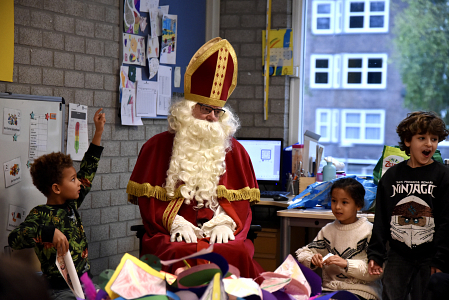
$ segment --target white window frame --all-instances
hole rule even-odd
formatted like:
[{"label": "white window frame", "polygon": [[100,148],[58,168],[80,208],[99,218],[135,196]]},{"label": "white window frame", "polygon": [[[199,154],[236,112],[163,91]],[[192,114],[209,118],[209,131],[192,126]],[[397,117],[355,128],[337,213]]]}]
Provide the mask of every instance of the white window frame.
[{"label": "white window frame", "polygon": [[[335,19],[336,15],[335,10],[335,1],[313,1],[312,6],[312,24],[311,28],[313,34],[333,34],[335,31]],[[328,29],[318,29],[317,26],[317,22],[318,18],[329,18],[330,20],[330,28]],[[323,4],[326,5],[330,5],[330,13],[326,14],[318,13],[318,6]]]},{"label": "white window frame", "polygon": [[[317,134],[321,135],[320,142],[337,143],[338,139],[339,113],[340,115],[339,109],[317,108],[316,110],[315,127],[315,131]],[[327,121],[322,121],[321,116],[322,112],[327,114]],[[321,130],[322,125],[326,127],[326,135],[324,136]]]},{"label": "white window frame", "polygon": [[[342,54],[342,88],[349,89],[386,89],[387,67],[387,54],[377,54],[373,53],[365,54],[359,53],[361,54],[350,53],[352,54]],[[382,72],[381,83],[379,84],[368,84],[368,73],[371,71]],[[348,77],[348,72],[361,72],[361,84],[347,83]],[[348,59],[362,59],[362,68],[348,68]],[[382,68],[368,68],[368,63],[369,59],[378,59],[382,59]]]},{"label": "white window frame", "polygon": [[[344,15],[344,31],[347,33],[384,33],[389,31],[389,0],[349,0],[345,2]],[[370,28],[369,26],[370,16],[384,16],[384,26],[380,28],[381,27]],[[363,16],[364,20],[364,24],[362,28],[350,28],[350,18],[354,16]],[[384,2],[385,4],[383,12],[370,12],[370,2]],[[364,2],[364,12],[350,12],[351,3],[355,2]]]},{"label": "white window frame", "polygon": [[[334,74],[333,63],[334,55],[320,54],[312,54],[310,60],[311,58],[310,65],[310,87],[313,88],[332,88],[333,84],[333,72]],[[316,72],[324,72],[328,73],[328,81],[326,84],[318,83],[315,82],[315,76]],[[327,59],[328,61],[328,68],[316,68],[316,60],[318,59]]]},{"label": "white window frame", "polygon": [[[342,109],[341,112],[341,132],[340,130],[341,142],[343,144],[384,144],[385,128],[385,110],[367,109],[368,110],[358,109]],[[356,139],[346,138],[346,128],[349,127],[356,127],[356,126],[360,128],[360,138]],[[379,138],[375,140],[371,139],[366,139],[365,134],[366,128],[380,128],[380,134]],[[366,114],[380,114],[380,122],[378,125],[374,124],[366,124]],[[360,114],[360,123],[356,124],[352,123],[347,123],[346,119],[348,113],[356,113]]]}]

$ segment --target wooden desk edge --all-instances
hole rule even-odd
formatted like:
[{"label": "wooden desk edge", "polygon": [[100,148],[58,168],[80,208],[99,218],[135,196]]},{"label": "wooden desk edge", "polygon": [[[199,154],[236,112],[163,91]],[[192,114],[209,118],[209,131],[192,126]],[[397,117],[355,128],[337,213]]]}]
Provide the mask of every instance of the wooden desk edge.
[{"label": "wooden desk edge", "polygon": [[[297,209],[286,209],[288,210],[283,210],[277,211],[277,216],[284,217],[297,218],[316,219],[320,219],[335,220],[335,218],[333,214],[328,212],[304,212],[303,210]],[[362,213],[357,215],[360,217],[367,217],[368,221],[373,222],[374,222],[374,214],[370,214]]]}]

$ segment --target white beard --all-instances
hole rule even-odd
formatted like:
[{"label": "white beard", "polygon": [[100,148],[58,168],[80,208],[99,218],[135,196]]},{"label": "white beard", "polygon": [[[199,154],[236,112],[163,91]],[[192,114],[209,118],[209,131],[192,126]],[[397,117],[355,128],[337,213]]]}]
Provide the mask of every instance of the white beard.
[{"label": "white beard", "polygon": [[181,123],[171,127],[177,128],[174,140],[172,154],[166,180],[165,188],[169,197],[174,197],[175,190],[181,182],[185,184],[181,189],[181,194],[185,199],[185,203],[189,204],[194,198],[197,202],[197,208],[208,207],[214,210],[218,207],[217,196],[217,188],[220,177],[224,174],[226,170],[225,159],[226,151],[231,145],[231,136],[226,129],[226,125],[221,122],[209,122],[205,120],[200,120],[193,117],[190,109],[188,114],[176,119]]},{"label": "white beard", "polygon": [[434,228],[435,228],[434,219],[430,217],[425,217],[426,221],[426,225],[424,227],[413,225],[400,225],[398,222],[398,218],[402,216],[394,215],[396,216],[392,216],[390,224],[391,226],[391,234],[392,238],[399,241],[404,243],[411,248],[418,246],[427,242],[431,242],[433,240]]}]

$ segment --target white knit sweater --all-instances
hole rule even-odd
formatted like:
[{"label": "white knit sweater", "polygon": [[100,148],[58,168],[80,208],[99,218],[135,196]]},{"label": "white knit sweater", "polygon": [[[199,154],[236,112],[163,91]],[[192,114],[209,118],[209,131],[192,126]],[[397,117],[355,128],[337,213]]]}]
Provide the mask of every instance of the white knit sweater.
[{"label": "white knit sweater", "polygon": [[361,217],[355,222],[351,224],[342,224],[337,220],[327,225],[320,230],[314,241],[304,247],[297,250],[296,253],[298,260],[304,265],[315,270],[316,266],[311,265],[311,259],[316,253],[320,253],[323,257],[329,253],[339,256],[347,260],[348,264],[347,272],[344,268],[333,265],[328,265],[324,266],[322,271],[323,289],[332,291],[341,290],[346,290],[367,299],[381,299],[382,286],[379,277],[370,275],[368,271],[368,264],[366,251],[371,236],[372,224],[365,217]]}]

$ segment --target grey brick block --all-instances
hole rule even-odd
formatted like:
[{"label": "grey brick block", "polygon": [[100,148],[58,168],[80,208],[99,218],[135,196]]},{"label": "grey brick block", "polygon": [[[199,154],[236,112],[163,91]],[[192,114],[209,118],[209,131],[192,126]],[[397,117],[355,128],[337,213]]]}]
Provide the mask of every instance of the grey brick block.
[{"label": "grey brick block", "polygon": [[265,28],[266,22],[266,16],[264,15],[243,15],[245,16],[241,16],[241,27],[254,28]]},{"label": "grey brick block", "polygon": [[91,271],[92,275],[96,276],[101,274],[101,272],[109,268],[108,265],[108,261],[110,260],[106,257],[102,257],[104,258],[99,258],[90,260],[91,266]]},{"label": "grey brick block", "polygon": [[229,28],[235,28],[240,27],[240,16],[236,15],[222,15],[224,16],[220,16],[220,28],[226,29]]},{"label": "grey brick block", "polygon": [[225,10],[226,14],[240,14],[243,12],[254,12],[256,8],[255,1],[225,1]]},{"label": "grey brick block", "polygon": [[111,171],[111,159],[109,158],[101,158],[98,168],[96,173],[99,174],[110,173]]},{"label": "grey brick block", "polygon": [[112,126],[112,139],[115,140],[128,140],[128,126],[116,125],[114,126]]},{"label": "grey brick block", "polygon": [[97,21],[104,21],[105,19],[105,7],[101,5],[91,4],[87,4],[86,17],[86,18],[91,19]]},{"label": "grey brick block", "polygon": [[125,205],[128,203],[127,200],[127,194],[125,189],[117,189],[119,190],[115,190],[111,191],[111,206],[121,205]]},{"label": "grey brick block", "polygon": [[83,227],[86,237],[87,241],[91,240],[90,239],[91,232],[91,228],[90,226],[88,227]]},{"label": "grey brick block", "polygon": [[[240,30],[228,29],[230,30],[226,30],[226,35],[232,43],[249,43],[254,42],[256,41],[256,37],[257,31],[255,30]],[[259,47],[260,49],[260,44]]]},{"label": "grey brick block", "polygon": [[100,256],[103,257],[109,256],[117,254],[117,240],[111,240],[107,241],[102,241],[100,244]]},{"label": "grey brick block", "polygon": [[[59,88],[54,88],[54,93],[53,91],[54,96],[59,97],[63,97],[67,102],[65,103],[74,103],[74,91],[73,89]],[[66,113],[67,113],[65,120],[68,120],[68,109],[66,109]]]},{"label": "grey brick block", "polygon": [[136,225],[142,225],[142,221],[139,215],[139,219],[134,220],[130,221],[127,222],[127,236],[135,236],[136,234],[136,232],[135,231],[131,231],[131,226]]},{"label": "grey brick block", "polygon": [[98,242],[90,242],[89,240],[88,247],[88,256],[89,260],[93,260],[94,259],[99,258],[100,250],[100,243]]},{"label": "grey brick block", "polygon": [[102,143],[104,148],[103,151],[102,156],[120,156],[120,142],[112,141],[103,141]]},{"label": "grey brick block", "polygon": [[128,204],[130,205],[120,206],[119,209],[119,221],[125,221],[135,219],[135,208],[133,204]]},{"label": "grey brick block", "polygon": [[60,52],[56,51],[54,54],[54,65],[56,68],[69,69],[73,70],[74,68],[74,54],[65,52]]},{"label": "grey brick block", "polygon": [[272,6],[272,13],[276,13],[291,14],[291,8],[292,10],[291,1],[289,0],[276,0],[278,1],[273,1]]},{"label": "grey brick block", "polygon": [[6,93],[7,92],[15,94],[30,94],[30,88],[28,85],[18,84],[8,84],[6,89]]},{"label": "grey brick block", "polygon": [[126,173],[128,174],[120,174],[120,189],[126,189],[131,175],[131,173]]},{"label": "grey brick block", "polygon": [[110,205],[110,191],[93,191],[91,192],[92,200],[92,208],[96,208],[109,207]]},{"label": "grey brick block", "polygon": [[280,15],[275,14],[272,18],[272,28],[284,28],[291,27],[291,16],[287,17],[284,14]]},{"label": "grey brick block", "polygon": [[134,126],[130,127],[128,132],[129,134],[129,139],[132,140],[141,140],[145,139],[145,127],[143,126]]},{"label": "grey brick block", "polygon": [[118,266],[120,263],[123,256],[123,254],[119,254],[117,255],[109,256],[109,268],[113,270],[115,270]]},{"label": "grey brick block", "polygon": [[111,125],[106,123],[104,127],[104,130],[102,136],[102,141],[107,141],[111,140]]},{"label": "grey brick block", "polygon": [[104,50],[105,48],[104,41],[88,39],[86,39],[86,54],[100,55],[104,55],[105,51]]},{"label": "grey brick block", "polygon": [[118,244],[117,249],[118,253],[124,253],[135,250],[134,247],[134,240],[137,238],[135,237],[126,237],[118,239]]},{"label": "grey brick block", "polygon": [[239,114],[239,116],[240,122],[242,127],[249,126],[254,126],[254,116],[255,115],[247,113],[249,114]]},{"label": "grey brick block", "polygon": [[[241,45],[241,49],[240,54],[242,57],[250,57],[254,58],[255,56],[257,57],[262,55],[262,48],[260,44],[255,43],[247,44],[246,43]],[[259,68],[259,72],[261,75],[262,67],[263,66],[260,66]],[[240,64],[240,58],[239,60],[239,66]]]},{"label": "grey brick block", "polygon": [[94,94],[94,106],[99,107],[103,107],[103,108],[107,107],[111,107],[113,106],[112,99],[112,92],[106,91],[95,91]]},{"label": "grey brick block", "polygon": [[21,83],[36,84],[41,84],[42,82],[42,69],[38,67],[23,66],[19,66],[19,82]]},{"label": "grey brick block", "polygon": [[77,54],[76,56],[75,54],[75,70],[85,71],[89,72],[93,72],[94,70],[94,57],[86,55]]},{"label": "grey brick block", "polygon": [[83,226],[87,226],[100,225],[100,209],[91,209],[87,210],[83,210],[82,215]]},{"label": "grey brick block", "polygon": [[107,74],[111,74],[116,70],[113,70],[112,65],[112,59],[108,58],[96,57],[95,60],[95,72]]},{"label": "grey brick block", "polygon": [[84,53],[85,51],[85,41],[83,37],[81,37],[66,35],[65,38],[65,50],[71,52],[75,52]]},{"label": "grey brick block", "polygon": [[62,0],[46,0],[44,3],[44,9],[55,12],[60,13],[64,13],[66,1]]},{"label": "grey brick block", "polygon": [[275,113],[287,113],[288,111],[288,106],[286,109],[285,104],[286,102],[282,100],[273,100],[269,102],[270,112]]},{"label": "grey brick block", "polygon": [[37,29],[33,29],[25,27],[21,27],[20,29],[19,27],[19,43],[23,45],[36,46],[41,47],[42,45],[42,31]]},{"label": "grey brick block", "polygon": [[83,17],[84,15],[84,9],[85,7],[84,3],[79,2],[75,1],[70,1],[66,2],[66,14],[75,16],[79,17]]},{"label": "grey brick block", "polygon": [[145,135],[145,139],[148,140],[152,137],[156,135],[165,131],[168,127],[157,126],[151,125],[153,126],[145,126],[145,131],[146,131]]},{"label": "grey brick block", "polygon": [[118,80],[118,76],[114,75],[104,75],[104,89],[108,91],[114,91],[116,94],[117,92]]},{"label": "grey brick block", "polygon": [[75,31],[75,22],[74,18],[65,16],[63,15],[55,15],[54,20],[54,30],[56,31],[68,33],[74,33]]},{"label": "grey brick block", "polygon": [[114,27],[111,25],[96,23],[95,30],[95,37],[98,38],[112,41],[113,39],[114,41]]},{"label": "grey brick block", "polygon": [[119,184],[119,174],[104,174],[106,175],[102,175],[102,190],[108,190],[115,189]]},{"label": "grey brick block", "polygon": [[246,71],[242,72],[239,72],[239,84],[246,85],[263,85],[264,83],[264,77],[262,76],[260,72],[251,72]]},{"label": "grey brick block", "polygon": [[[91,208],[92,198],[92,193],[88,193],[85,197],[80,207],[79,206],[79,210],[84,210],[89,209]],[[78,168],[75,169],[78,170]]]},{"label": "grey brick block", "polygon": [[93,37],[94,35],[94,31],[95,23],[90,21],[82,20],[77,19],[75,22],[75,34],[77,35],[89,37]]},{"label": "grey brick block", "polygon": [[45,66],[50,67],[48,66],[53,66],[53,51],[48,50],[44,49],[32,49],[31,52],[31,63],[32,65]]},{"label": "grey brick block", "polygon": [[284,122],[284,118],[288,118],[283,114],[277,114],[271,113],[269,116],[268,120],[263,120],[263,119],[262,115],[255,115],[255,126],[258,127],[269,127],[273,128],[278,127],[283,127]]},{"label": "grey brick block", "polygon": [[100,225],[98,226],[91,226],[91,241],[94,242],[101,241],[109,239],[109,225]]},{"label": "grey brick block", "polygon": [[32,12],[31,10],[31,24],[28,24],[34,27],[48,30],[52,30],[53,28],[54,15],[50,13],[45,13],[47,12],[33,10]]},{"label": "grey brick block", "polygon": [[30,64],[31,60],[30,58],[31,56],[31,49],[26,47],[22,47],[18,45],[15,45],[14,50],[14,63],[17,64]]},{"label": "grey brick block", "polygon": [[[78,89],[76,89],[75,92],[75,103],[78,103],[82,105],[92,106],[93,104],[93,96],[94,92],[90,90]],[[104,136],[104,131],[103,133],[103,138]],[[101,164],[101,159],[100,162]]]},{"label": "grey brick block", "polygon": [[269,132],[269,128],[264,128],[246,127],[242,127],[239,131],[239,136],[250,137],[254,138],[258,138],[262,137],[263,138],[267,138],[270,136]]},{"label": "grey brick block", "polygon": [[121,146],[120,144],[121,149],[120,150],[121,156],[136,156],[138,155],[137,142],[128,141],[126,142],[121,142]]},{"label": "grey brick block", "polygon": [[120,13],[119,9],[111,7],[105,7],[105,22],[114,24],[118,24],[120,19]]},{"label": "grey brick block", "polygon": [[[129,164],[128,171],[131,172],[132,172],[135,166],[137,159],[137,157],[132,157],[130,158],[129,159]],[[139,150],[141,148],[140,146]]]},{"label": "grey brick block", "polygon": [[238,84],[235,90],[234,89],[233,96],[235,93],[236,97],[237,97],[241,99],[253,99],[255,95],[255,87],[251,86],[240,86]]},{"label": "grey brick block", "polygon": [[31,94],[34,95],[49,96],[53,96],[53,91],[51,87],[35,86],[31,86]]},{"label": "grey brick block", "polygon": [[107,123],[115,124],[119,124],[120,122],[119,112],[120,108],[118,106],[116,107],[110,108],[106,108],[102,111],[105,113],[106,117]]},{"label": "grey brick block", "polygon": [[43,32],[42,35],[45,42],[44,45],[47,48],[59,50],[63,50],[64,48],[64,35],[59,33],[51,32]]},{"label": "grey brick block", "polygon": [[[110,227],[110,237],[111,239],[116,238],[126,237],[126,230],[127,222],[117,222],[119,223],[114,223],[109,225]],[[120,244],[120,241],[119,242]]]},{"label": "grey brick block", "polygon": [[259,74],[261,74],[261,68],[256,68],[255,60],[252,58],[246,58],[241,56],[241,57],[238,58],[238,67],[239,71],[255,71]]},{"label": "grey brick block", "polygon": [[[287,137],[287,135],[285,135],[285,131],[284,128],[271,128],[270,131],[270,138],[284,138],[285,141]],[[285,146],[285,143],[284,144]]]},{"label": "grey brick block", "polygon": [[87,73],[85,78],[86,80],[85,88],[96,89],[103,89],[103,75],[97,74],[93,74]]},{"label": "grey brick block", "polygon": [[17,25],[30,26],[30,10],[26,8],[16,7],[18,6],[14,7],[14,24]]},{"label": "grey brick block", "polygon": [[95,176],[95,180],[92,182],[92,186],[91,190],[94,191],[98,191],[102,190],[102,175],[98,174]]},{"label": "grey brick block", "polygon": [[118,206],[114,206],[112,207],[102,208],[101,220],[102,224],[113,223],[118,221],[119,220],[118,211]]},{"label": "grey brick block", "polygon": [[113,158],[111,161],[111,172],[114,173],[123,172],[127,172],[128,170],[128,158]]},{"label": "grey brick block", "polygon": [[83,88],[84,86],[84,74],[83,72],[71,71],[65,71],[65,77],[64,86],[68,87],[72,87]]}]

